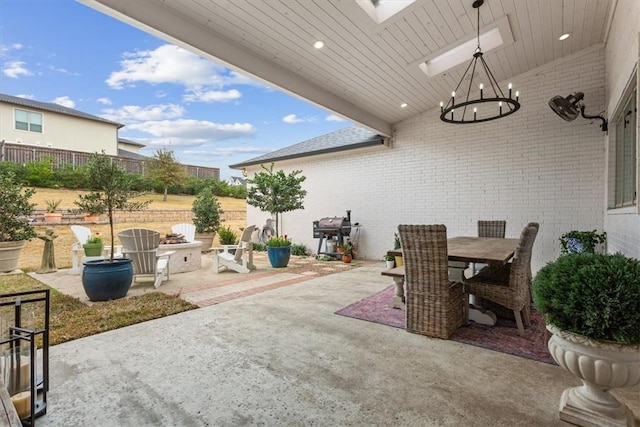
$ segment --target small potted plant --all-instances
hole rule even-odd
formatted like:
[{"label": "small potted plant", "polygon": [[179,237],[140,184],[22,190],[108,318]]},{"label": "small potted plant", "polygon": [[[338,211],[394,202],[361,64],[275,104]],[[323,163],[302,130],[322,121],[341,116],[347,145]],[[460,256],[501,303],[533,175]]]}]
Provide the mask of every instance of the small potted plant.
[{"label": "small potted plant", "polygon": [[395,261],[393,256],[387,254],[383,256],[383,260],[384,260],[386,264],[386,268],[389,269],[394,268],[395,264]]},{"label": "small potted plant", "polygon": [[[394,233],[394,250],[397,251],[401,251],[401,241],[400,237],[398,233]],[[403,257],[402,255],[396,256],[398,255],[394,256],[395,266],[398,267],[402,266],[404,264],[403,261]]]},{"label": "small potted plant", "polygon": [[17,267],[20,254],[26,242],[38,236],[30,221],[34,206],[29,202],[35,191],[31,189],[24,190],[14,173],[9,171],[0,175],[0,210],[0,272],[14,271]]},{"label": "small potted plant", "polygon": [[213,245],[213,241],[222,221],[221,216],[223,212],[211,188],[206,186],[197,194],[192,204],[192,211],[194,215],[192,220],[196,228],[196,232],[195,239],[202,242],[202,251],[208,251]]},{"label": "small potted plant", "polygon": [[103,242],[101,234],[97,232],[90,236],[87,241],[83,246],[84,252],[86,256],[101,256],[103,251]]},{"label": "small potted plant", "polygon": [[272,236],[266,243],[267,249],[267,253],[270,263],[273,268],[281,268],[287,266],[291,255],[291,240],[285,235],[283,236]]},{"label": "small potted plant", "polygon": [[591,231],[583,231],[573,230],[562,235],[559,239],[561,243],[561,254],[576,253],[588,252],[589,253],[594,253],[597,245],[602,244],[606,241],[606,232],[599,233],[595,230]]},{"label": "small potted plant", "polygon": [[543,267],[537,274],[533,283],[534,299],[537,309],[546,315],[547,328],[553,333],[548,345],[551,354],[558,364],[582,380],[584,386],[566,389],[561,397],[560,418],[581,425],[634,425],[633,415],[629,409],[608,393],[610,389],[618,387],[632,387],[640,383],[640,261],[618,254],[584,253],[564,255]]},{"label": "small potted plant", "polygon": [[103,201],[99,193],[92,192],[85,195],[80,196],[79,200],[74,201],[74,204],[79,207],[80,212],[83,213],[84,220],[88,222],[95,222],[99,220],[99,216],[105,212],[105,207]]},{"label": "small potted plant", "polygon": [[56,211],[58,207],[62,201],[61,199],[55,200],[51,199],[45,201],[46,205],[46,212],[44,215],[44,221],[50,223],[61,223],[62,215],[61,213],[57,213]]},{"label": "small potted plant", "polygon": [[353,257],[355,254],[355,247],[350,242],[346,242],[338,246],[338,251],[342,256],[342,261],[345,263],[349,263],[352,261]]}]

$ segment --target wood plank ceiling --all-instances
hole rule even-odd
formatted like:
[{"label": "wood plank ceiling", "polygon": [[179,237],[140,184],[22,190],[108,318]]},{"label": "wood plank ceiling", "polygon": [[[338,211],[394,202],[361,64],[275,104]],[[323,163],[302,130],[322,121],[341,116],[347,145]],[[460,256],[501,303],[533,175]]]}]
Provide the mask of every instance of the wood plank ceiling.
[{"label": "wood plank ceiling", "polygon": [[[136,0],[79,0],[86,4],[209,58],[256,77],[387,135],[393,124],[426,110],[436,108],[441,100],[445,100],[462,77],[467,62],[431,78],[421,71],[418,65],[434,54],[460,42],[476,38],[476,10],[472,8],[472,0],[419,0],[379,25],[353,0],[182,0],[178,1]],[[485,58],[498,81],[503,81],[557,59],[605,41],[611,15],[616,1],[634,0],[486,0],[480,11],[480,28],[486,27],[506,16],[515,42],[485,53]],[[557,40],[563,29],[572,36],[564,42]],[[324,40],[324,49],[313,49],[315,40]],[[400,109],[402,103],[409,105]]]}]

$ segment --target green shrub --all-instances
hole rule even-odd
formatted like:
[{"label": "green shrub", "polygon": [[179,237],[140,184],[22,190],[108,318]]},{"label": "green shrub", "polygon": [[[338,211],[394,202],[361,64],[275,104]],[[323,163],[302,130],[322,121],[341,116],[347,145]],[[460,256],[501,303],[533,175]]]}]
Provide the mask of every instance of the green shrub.
[{"label": "green shrub", "polygon": [[69,189],[76,189],[85,188],[87,179],[86,170],[83,168],[74,168],[71,163],[67,163],[60,168],[53,171],[53,179],[57,187]]},{"label": "green shrub", "polygon": [[14,177],[13,180],[18,183],[27,184],[26,178],[27,176],[27,172],[25,167],[21,165],[14,163],[6,161],[0,161],[0,176],[7,176],[10,174]]},{"label": "green shrub", "polygon": [[311,254],[311,251],[303,244],[292,244],[291,247],[291,253],[292,255],[303,256],[307,256]]},{"label": "green shrub", "polygon": [[232,245],[236,244],[238,236],[229,226],[224,227],[220,227],[218,230],[218,238],[221,245]]},{"label": "green shrub", "polygon": [[30,199],[35,192],[32,188],[23,190],[23,184],[15,178],[12,172],[0,175],[0,242],[6,242],[28,240],[35,238],[37,234],[34,227],[30,222],[29,217],[33,210],[34,205],[30,203]]},{"label": "green shrub", "polygon": [[38,187],[51,187],[55,184],[53,168],[53,161],[51,157],[45,157],[43,160],[28,162],[25,166],[27,174],[26,179],[30,185]]},{"label": "green shrub", "polygon": [[274,236],[268,239],[266,243],[267,248],[268,247],[280,247],[291,246],[291,239],[287,238],[286,234],[283,236]]},{"label": "green shrub", "polygon": [[533,283],[534,300],[538,309],[547,316],[547,322],[562,330],[585,336],[596,340],[635,344],[640,344],[640,261],[620,255],[583,253],[565,255],[543,267],[537,274]]},{"label": "green shrub", "polygon": [[260,243],[254,243],[253,246],[253,250],[256,251],[263,252],[267,251],[267,247],[266,244]]},{"label": "green shrub", "polygon": [[581,231],[573,230],[562,235],[559,239],[561,243],[561,254],[576,253],[586,252],[593,253],[595,252],[595,247],[599,244],[605,243],[606,237],[606,231],[599,235],[596,230],[590,231]]},{"label": "green shrub", "polygon": [[[192,212],[195,214],[192,220],[196,228],[196,233],[204,233],[219,232],[220,235],[219,227],[222,220],[220,216],[223,212],[216,198],[209,187],[206,187],[200,191],[192,203]],[[233,242],[225,244],[235,244],[235,240]]]}]

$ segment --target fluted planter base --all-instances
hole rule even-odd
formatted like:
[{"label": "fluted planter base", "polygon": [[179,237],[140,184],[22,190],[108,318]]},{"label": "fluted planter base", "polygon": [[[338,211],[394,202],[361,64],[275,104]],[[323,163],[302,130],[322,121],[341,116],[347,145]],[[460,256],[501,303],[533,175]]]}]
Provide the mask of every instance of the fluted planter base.
[{"label": "fluted planter base", "polygon": [[560,398],[560,419],[579,426],[610,427],[626,426],[631,427],[635,425],[634,416],[631,410],[608,392],[613,388],[632,387],[640,383],[640,346],[597,342],[584,337],[559,330],[551,325],[547,327],[553,334],[548,344],[549,351],[557,363],[582,381],[583,385],[566,389]]}]

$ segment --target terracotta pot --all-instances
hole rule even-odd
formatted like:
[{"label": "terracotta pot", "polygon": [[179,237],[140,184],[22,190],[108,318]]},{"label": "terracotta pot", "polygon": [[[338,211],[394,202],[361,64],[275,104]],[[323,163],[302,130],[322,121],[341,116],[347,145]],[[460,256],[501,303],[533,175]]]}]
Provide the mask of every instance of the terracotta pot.
[{"label": "terracotta pot", "polygon": [[62,215],[63,214],[57,213],[45,213],[44,216],[44,221],[48,223],[61,223]]},{"label": "terracotta pot", "polygon": [[353,258],[349,255],[343,255],[342,257],[342,261],[345,263],[351,263],[352,259]]},{"label": "terracotta pot", "polygon": [[84,220],[88,222],[95,222],[99,221],[100,217],[100,215],[84,215]]}]

